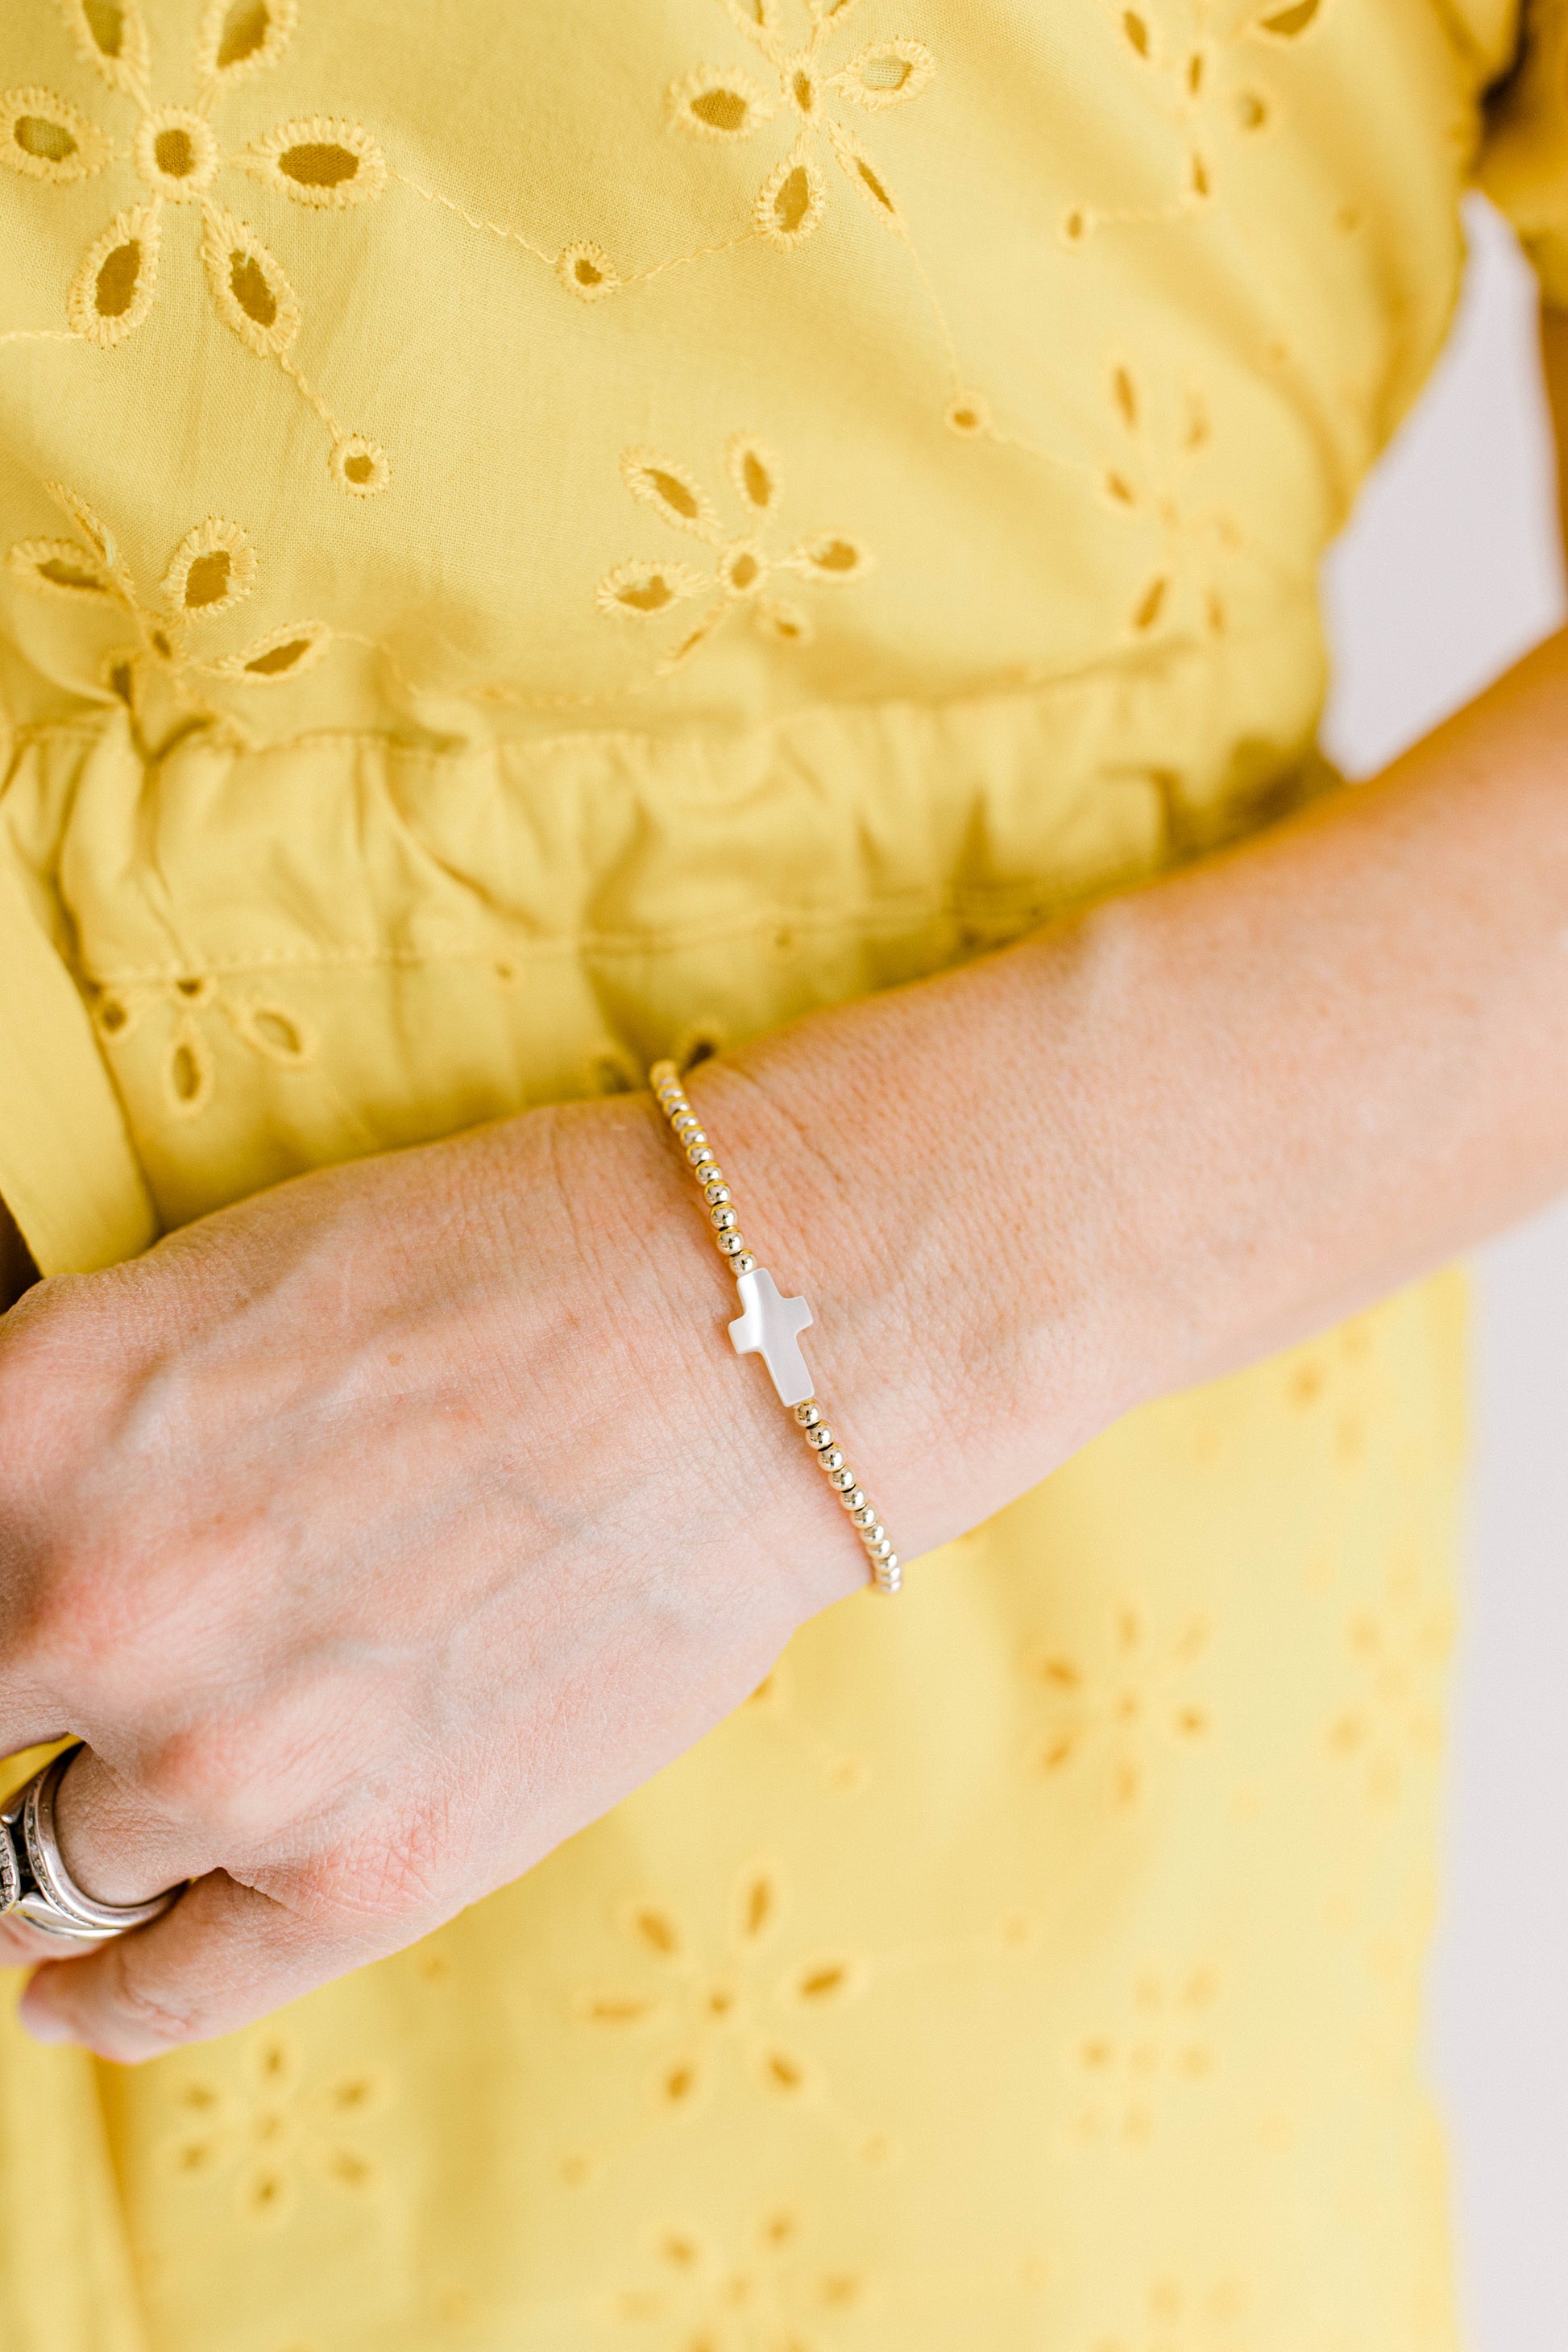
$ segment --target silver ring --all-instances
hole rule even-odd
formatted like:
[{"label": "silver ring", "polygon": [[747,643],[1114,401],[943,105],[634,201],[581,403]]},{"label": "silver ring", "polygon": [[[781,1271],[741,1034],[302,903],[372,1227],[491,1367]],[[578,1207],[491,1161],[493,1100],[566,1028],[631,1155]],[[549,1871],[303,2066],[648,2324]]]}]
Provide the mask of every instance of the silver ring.
[{"label": "silver ring", "polygon": [[0,1916],[14,1915],[47,1939],[81,1949],[105,1944],[163,1914],[184,1890],[184,1883],[140,1904],[110,1905],[98,1902],[76,1885],[61,1855],[56,1832],[55,1800],[61,1779],[84,1745],[79,1741],[60,1753],[0,1805]]}]

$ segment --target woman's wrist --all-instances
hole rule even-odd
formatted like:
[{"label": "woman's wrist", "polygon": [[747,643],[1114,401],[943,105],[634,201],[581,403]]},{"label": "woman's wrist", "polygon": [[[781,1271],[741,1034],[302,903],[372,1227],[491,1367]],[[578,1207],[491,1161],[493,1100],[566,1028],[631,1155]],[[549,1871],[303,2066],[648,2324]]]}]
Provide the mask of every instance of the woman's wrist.
[{"label": "woman's wrist", "polygon": [[942,981],[816,1016],[692,1072],[688,1091],[744,1199],[746,1238],[786,1291],[804,1293],[816,1318],[804,1342],[818,1391],[907,1560],[978,1523],[1158,1382],[1162,1367],[1138,1360],[1116,1328],[1115,1302],[1132,1294],[1116,1262],[1127,1255],[1106,1190],[1094,1174],[1094,1143],[1063,1110],[1047,1134],[1045,1111],[996,1083],[1009,1031],[1083,983],[1082,963],[1099,951],[1089,937],[1066,934]]},{"label": "woman's wrist", "polygon": [[[544,1138],[553,1192],[578,1252],[598,1334],[584,1337],[584,1377],[591,1379],[609,1328],[667,1435],[672,1460],[687,1462],[709,1498],[722,1502],[735,1532],[736,1554],[762,1607],[785,1611],[793,1626],[865,1582],[864,1556],[802,1454],[798,1432],[782,1409],[763,1365],[736,1356],[725,1328],[739,1310],[730,1273],[713,1247],[704,1204],[651,1097],[642,1094],[599,1103],[557,1107],[509,1123],[507,1130],[537,1171]],[[788,1171],[767,1168],[739,1130],[733,1171],[778,1236],[775,1269],[799,1289],[789,1251]],[[527,1215],[528,1179],[513,1193],[521,1215]],[[683,1529],[671,1526],[671,1543],[679,1551]]]}]

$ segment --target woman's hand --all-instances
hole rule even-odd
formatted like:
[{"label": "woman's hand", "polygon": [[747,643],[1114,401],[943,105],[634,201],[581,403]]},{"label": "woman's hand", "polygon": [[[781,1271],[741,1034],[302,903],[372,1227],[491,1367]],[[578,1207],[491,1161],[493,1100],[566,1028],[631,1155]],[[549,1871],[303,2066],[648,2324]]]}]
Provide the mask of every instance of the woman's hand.
[{"label": "woman's hand", "polygon": [[[733,1307],[695,1192],[645,1096],[529,1115],[437,1146],[303,1178],[195,1225],[123,1269],[36,1287],[0,1325],[0,1751],[75,1732],[90,1747],[64,1777],[58,1815],[66,1862],[87,1892],[112,1903],[195,1880],[171,1914],[95,1955],[42,1969],[24,2014],[121,2059],[226,2029],[423,1932],[531,1864],[694,1740],[742,1696],[806,1615],[865,1581],[863,1556],[758,1366],[737,1363],[720,1328]],[[700,1071],[690,1089],[735,1181],[751,1244],[818,1313],[807,1344],[820,1394],[908,1558],[984,1519],[1134,1402],[1237,1365],[1371,1298],[1551,1195],[1568,1176],[1568,636],[1547,645],[1384,779],[1247,846],[961,971],[816,1015]]]},{"label": "woman's hand", "polygon": [[[185,1877],[195,1883],[164,1919],[95,1954],[43,1968],[25,2002],[29,2026],[128,2061],[237,2025],[359,1962],[403,1946],[532,1863],[685,1748],[742,1700],[804,1617],[864,1581],[864,1559],[760,1369],[734,1358],[721,1327],[734,1299],[664,1125],[645,1098],[531,1114],[441,1145],[307,1177],[207,1219],[114,1272],[43,1284],[0,1324],[0,1754],[70,1732],[89,1742],[61,1787],[59,1832],[71,1873],[99,1900],[132,1901]],[[44,1956],[41,1941],[15,1921],[0,1930],[0,1957]]]}]

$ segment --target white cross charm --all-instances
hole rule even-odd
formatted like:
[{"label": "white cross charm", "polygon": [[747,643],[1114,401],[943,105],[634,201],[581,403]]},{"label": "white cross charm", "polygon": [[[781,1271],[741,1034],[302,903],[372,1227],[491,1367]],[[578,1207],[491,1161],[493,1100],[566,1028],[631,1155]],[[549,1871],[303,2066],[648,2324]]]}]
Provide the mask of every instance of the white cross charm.
[{"label": "white cross charm", "polygon": [[794,1407],[813,1396],[813,1381],[798,1342],[798,1334],[814,1323],[813,1314],[804,1297],[782,1297],[771,1274],[763,1267],[739,1276],[736,1286],[745,1311],[727,1326],[737,1353],[761,1352],[783,1404]]}]

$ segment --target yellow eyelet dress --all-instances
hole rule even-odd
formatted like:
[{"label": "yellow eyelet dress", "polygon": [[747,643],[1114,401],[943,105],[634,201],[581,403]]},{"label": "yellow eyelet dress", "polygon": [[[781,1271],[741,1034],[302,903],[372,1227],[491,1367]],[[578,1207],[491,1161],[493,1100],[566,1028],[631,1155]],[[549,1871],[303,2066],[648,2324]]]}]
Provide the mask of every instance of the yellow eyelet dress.
[{"label": "yellow eyelet dress", "polygon": [[[535,1103],[639,1084],[647,1066],[946,966],[1274,817],[1331,782],[1312,750],[1324,673],[1314,568],[1443,337],[1484,88],[1514,53],[1507,0],[572,0],[564,8],[333,0],[11,0],[0,18],[0,1189],[46,1270],[104,1265],[199,1213],[311,1166],[411,1143]],[[1459,1302],[1443,1280],[1247,1376],[1136,1414],[993,1523],[914,1567],[897,1609],[857,1599],[812,1624],[737,1716],[610,1817],[423,1944],[231,2039],[122,2072],[0,2028],[0,2347],[21,2352],[1431,2352],[1451,2346],[1441,2151],[1416,2063],[1461,1442]],[[1568,294],[1563,11],[1550,8],[1495,113],[1489,179]]]}]

